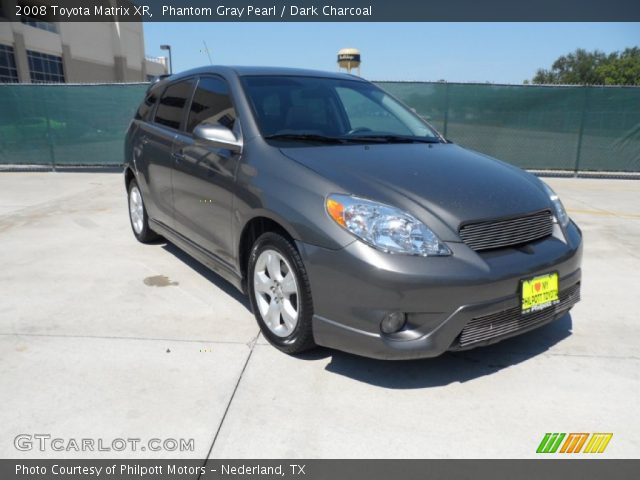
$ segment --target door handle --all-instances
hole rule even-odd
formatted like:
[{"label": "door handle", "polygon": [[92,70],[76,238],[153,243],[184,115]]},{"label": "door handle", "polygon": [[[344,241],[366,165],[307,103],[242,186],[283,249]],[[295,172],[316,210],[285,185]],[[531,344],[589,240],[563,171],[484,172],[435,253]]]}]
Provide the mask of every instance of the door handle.
[{"label": "door handle", "polygon": [[185,158],[184,154],[176,152],[175,151],[172,155],[176,163],[179,163],[185,159]]}]

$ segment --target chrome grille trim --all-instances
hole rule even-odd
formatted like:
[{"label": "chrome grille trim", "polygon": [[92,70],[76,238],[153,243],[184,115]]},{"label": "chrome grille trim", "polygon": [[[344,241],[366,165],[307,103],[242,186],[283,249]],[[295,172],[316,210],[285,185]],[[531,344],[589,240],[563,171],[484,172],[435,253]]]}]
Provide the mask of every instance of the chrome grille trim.
[{"label": "chrome grille trim", "polygon": [[540,311],[522,315],[520,305],[503,311],[472,319],[467,323],[457,338],[453,348],[467,348],[489,340],[497,340],[501,337],[509,336],[519,331],[534,328],[547,322],[575,305],[580,299],[580,284],[578,283],[560,292],[560,302],[554,306]]},{"label": "chrome grille trim", "polygon": [[509,219],[484,221],[464,225],[459,229],[459,234],[463,242],[471,248],[477,251],[525,244],[551,235],[553,231],[553,217],[549,209],[532,214]]}]

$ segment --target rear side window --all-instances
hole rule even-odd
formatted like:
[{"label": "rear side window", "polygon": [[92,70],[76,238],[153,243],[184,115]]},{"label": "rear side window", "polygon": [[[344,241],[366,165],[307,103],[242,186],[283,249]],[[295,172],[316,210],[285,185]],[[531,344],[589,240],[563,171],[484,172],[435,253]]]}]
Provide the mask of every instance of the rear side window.
[{"label": "rear side window", "polygon": [[210,77],[203,77],[199,81],[192,101],[188,119],[186,131],[190,134],[200,123],[221,124],[233,131],[236,119],[236,113],[232,104],[227,85],[222,79]]},{"label": "rear side window", "polygon": [[150,118],[152,110],[158,99],[159,93],[159,89],[156,88],[148,92],[144,100],[139,107],[134,118],[147,121],[151,119]]},{"label": "rear side window", "polygon": [[181,121],[184,116],[186,105],[191,94],[194,81],[188,80],[168,86],[161,98],[154,119],[155,122],[177,130],[180,128]]}]

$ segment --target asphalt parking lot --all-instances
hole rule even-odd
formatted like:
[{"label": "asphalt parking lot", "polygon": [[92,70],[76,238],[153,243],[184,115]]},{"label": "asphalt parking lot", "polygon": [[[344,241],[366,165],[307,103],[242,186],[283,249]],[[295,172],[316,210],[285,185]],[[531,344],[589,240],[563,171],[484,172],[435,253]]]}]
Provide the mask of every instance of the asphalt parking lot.
[{"label": "asphalt parking lot", "polygon": [[[122,175],[105,173],[0,173],[0,457],[67,457],[318,458],[433,458],[532,457],[545,432],[613,432],[613,437],[604,455],[608,458],[637,458],[640,446],[640,324],[638,314],[640,279],[640,180],[548,179],[585,233],[582,301],[569,315],[534,332],[490,347],[407,363],[376,361],[324,349],[299,357],[285,356],[263,340],[245,299],[229,285],[170,244],[137,244],[129,228]],[[19,451],[14,448],[14,436],[24,434],[47,434],[65,439],[172,438],[195,439],[193,452],[132,452]]]}]

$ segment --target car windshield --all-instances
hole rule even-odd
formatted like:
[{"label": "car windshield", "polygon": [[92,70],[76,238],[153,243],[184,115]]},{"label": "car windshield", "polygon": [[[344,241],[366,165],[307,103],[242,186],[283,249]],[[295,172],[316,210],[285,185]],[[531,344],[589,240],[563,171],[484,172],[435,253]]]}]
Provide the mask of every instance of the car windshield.
[{"label": "car windshield", "polygon": [[365,142],[387,143],[410,142],[440,142],[442,138],[419,117],[382,90],[369,82],[324,77],[286,76],[247,76],[242,79],[245,91],[252,105],[261,133],[265,138],[289,141],[334,143]]}]

